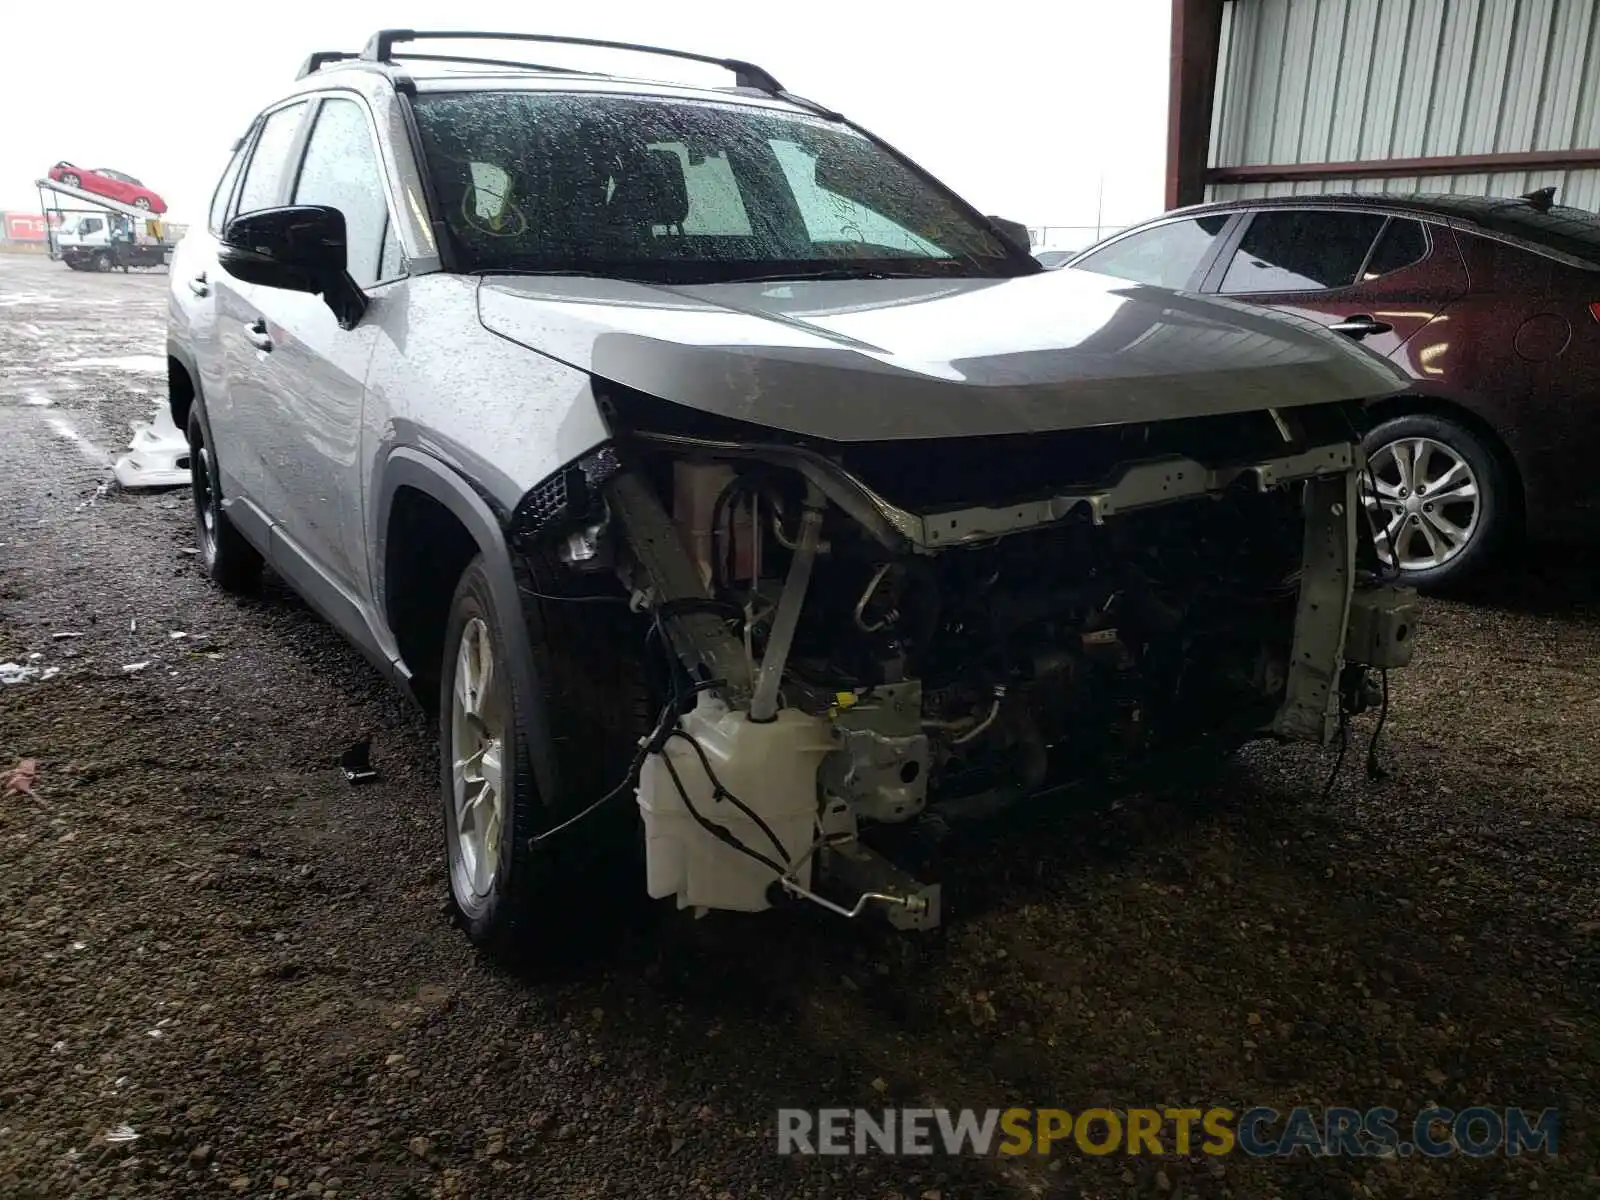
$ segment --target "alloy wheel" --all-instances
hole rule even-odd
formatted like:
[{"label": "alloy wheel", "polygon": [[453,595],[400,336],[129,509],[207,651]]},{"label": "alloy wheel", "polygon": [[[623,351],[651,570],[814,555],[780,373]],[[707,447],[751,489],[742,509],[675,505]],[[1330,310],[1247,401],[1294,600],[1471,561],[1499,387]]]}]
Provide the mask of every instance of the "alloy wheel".
[{"label": "alloy wheel", "polygon": [[507,718],[506,689],[497,677],[495,651],[487,622],[474,615],[463,627],[458,646],[451,719],[452,804],[455,850],[451,863],[452,886],[459,902],[466,904],[488,895],[495,884],[500,845],[508,814],[504,777]]},{"label": "alloy wheel", "polygon": [[1426,437],[1407,437],[1387,444],[1374,451],[1369,460],[1371,477],[1364,486],[1365,501],[1374,526],[1377,554],[1386,565],[1397,565],[1403,570],[1424,570],[1442,566],[1461,554],[1477,534],[1483,507],[1479,479],[1460,453],[1441,441]]}]

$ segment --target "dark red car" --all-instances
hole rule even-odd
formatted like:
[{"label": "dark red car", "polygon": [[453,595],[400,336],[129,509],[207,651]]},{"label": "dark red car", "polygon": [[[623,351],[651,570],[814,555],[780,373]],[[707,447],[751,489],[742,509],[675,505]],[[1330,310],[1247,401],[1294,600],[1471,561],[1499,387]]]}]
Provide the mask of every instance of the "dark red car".
[{"label": "dark red car", "polygon": [[159,215],[166,212],[167,206],[160,196],[143,185],[139,180],[119,171],[107,169],[83,169],[64,161],[52,167],[48,173],[50,179],[74,187]]},{"label": "dark red car", "polygon": [[1481,568],[1511,539],[1529,531],[1555,539],[1593,539],[1600,529],[1600,214],[1556,205],[1547,191],[1518,199],[1437,195],[1332,195],[1267,198],[1182,208],[1095,245],[1066,265],[1142,283],[1231,297],[1298,315],[1351,337],[1402,366],[1413,380],[1403,395],[1376,404],[1366,445],[1377,490],[1367,498],[1379,528],[1380,551],[1419,585],[1453,584]]}]

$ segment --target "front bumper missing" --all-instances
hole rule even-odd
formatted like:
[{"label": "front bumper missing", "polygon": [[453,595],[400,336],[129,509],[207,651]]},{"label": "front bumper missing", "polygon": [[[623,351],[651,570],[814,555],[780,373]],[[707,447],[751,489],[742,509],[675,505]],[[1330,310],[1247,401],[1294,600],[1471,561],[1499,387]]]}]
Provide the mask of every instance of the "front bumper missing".
[{"label": "front bumper missing", "polygon": [[1289,482],[1351,470],[1354,450],[1349,443],[1337,443],[1301,453],[1239,466],[1209,467],[1191,459],[1169,459],[1130,466],[1113,486],[1099,490],[1065,493],[1039,500],[1003,507],[974,507],[919,516],[895,510],[888,518],[913,544],[932,549],[980,541],[1060,521],[1081,509],[1087,511],[1096,525],[1119,513],[1222,493],[1242,479],[1250,480],[1259,492]]},{"label": "front bumper missing", "polygon": [[1360,470],[1354,467],[1340,474],[1320,476],[1306,481],[1303,559],[1295,628],[1284,701],[1268,732],[1285,739],[1329,743],[1337,733],[1341,705],[1339,678],[1346,663],[1386,670],[1407,665],[1420,613],[1416,593],[1412,588],[1381,584],[1356,589],[1357,512],[1361,511]]},{"label": "front bumper missing", "polygon": [[864,910],[863,899],[874,897],[894,900],[877,906],[892,927],[909,932],[935,929],[941,922],[941,886],[937,883],[924,883],[858,841],[842,840],[818,850],[816,889],[822,895],[831,899],[850,916]]},{"label": "front bumper missing", "polygon": [[1103,487],[1076,489],[1004,506],[984,505],[917,513],[896,505],[833,459],[809,448],[780,444],[747,444],[641,431],[632,436],[646,444],[714,458],[752,458],[787,464],[811,482],[890,551],[928,554],[1059,523],[1078,511],[1087,511],[1096,525],[1115,514],[1190,499],[1219,495],[1244,478],[1263,491],[1282,484],[1354,470],[1357,450],[1350,442],[1336,442],[1280,457],[1224,466],[1208,466],[1184,456],[1131,464],[1114,483]]}]

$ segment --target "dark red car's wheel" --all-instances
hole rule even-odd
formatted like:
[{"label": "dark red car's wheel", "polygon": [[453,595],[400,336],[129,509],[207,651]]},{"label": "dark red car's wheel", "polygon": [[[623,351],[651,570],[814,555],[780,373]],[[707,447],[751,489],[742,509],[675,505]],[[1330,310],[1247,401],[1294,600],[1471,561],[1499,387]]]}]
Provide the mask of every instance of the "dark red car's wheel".
[{"label": "dark red car's wheel", "polygon": [[74,173],[69,172],[63,174],[61,178],[61,182],[66,185],[72,187],[82,187],[81,177]]},{"label": "dark red car's wheel", "polygon": [[1512,531],[1514,502],[1506,470],[1492,447],[1463,425],[1431,413],[1414,413],[1382,422],[1363,439],[1371,470],[1364,490],[1367,507],[1373,518],[1377,553],[1384,562],[1400,567],[1403,581],[1417,586],[1443,588],[1462,582],[1480,571],[1504,545]]}]

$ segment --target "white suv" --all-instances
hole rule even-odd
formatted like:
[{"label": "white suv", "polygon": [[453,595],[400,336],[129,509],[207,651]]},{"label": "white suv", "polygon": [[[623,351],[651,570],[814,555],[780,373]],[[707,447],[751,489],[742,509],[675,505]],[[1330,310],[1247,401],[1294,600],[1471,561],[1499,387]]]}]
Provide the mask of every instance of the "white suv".
[{"label": "white suv", "polygon": [[[206,571],[226,589],[252,587],[265,561],[438,717],[444,839],[455,911],[479,943],[518,947],[584,926],[576,889],[601,887],[601,861],[641,868],[648,891],[692,908],[761,909],[787,898],[925,927],[939,921],[938,884],[913,879],[872,847],[875,830],[921,820],[937,831],[1082,779],[1258,736],[1323,740],[1368,694],[1364,675],[1409,657],[1412,600],[1378,582],[1358,492],[1360,402],[1397,387],[1394,370],[1345,340],[1295,319],[1037,264],[1016,225],[984,217],[882,142],[746,64],[723,60],[736,85],[713,90],[402,48],[439,35],[381,31],[361,54],[319,54],[240,141],[203,228],[184,238],[172,270],[170,345],[172,414],[191,439],[195,506]],[[518,44],[575,40],[482,34]]]}]

